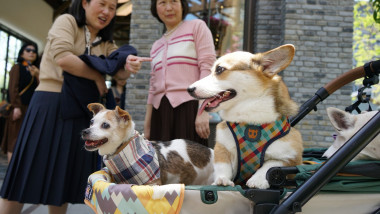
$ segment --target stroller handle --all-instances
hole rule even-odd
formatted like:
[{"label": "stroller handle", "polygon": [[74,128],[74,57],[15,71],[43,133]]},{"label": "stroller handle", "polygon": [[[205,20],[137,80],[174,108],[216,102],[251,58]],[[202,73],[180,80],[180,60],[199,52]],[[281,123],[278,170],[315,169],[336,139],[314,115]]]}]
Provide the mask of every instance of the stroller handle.
[{"label": "stroller handle", "polygon": [[[324,87],[328,93],[330,95],[340,88],[349,83],[355,80],[366,76],[372,75],[379,75],[380,71],[380,60],[376,60],[378,61],[374,61],[367,63],[363,66],[358,67],[347,72],[325,85]],[[365,68],[367,65],[368,67],[367,72]]]},{"label": "stroller handle", "polygon": [[373,61],[371,64],[371,68],[375,74],[379,75],[380,73],[380,60],[376,60],[378,61]]}]

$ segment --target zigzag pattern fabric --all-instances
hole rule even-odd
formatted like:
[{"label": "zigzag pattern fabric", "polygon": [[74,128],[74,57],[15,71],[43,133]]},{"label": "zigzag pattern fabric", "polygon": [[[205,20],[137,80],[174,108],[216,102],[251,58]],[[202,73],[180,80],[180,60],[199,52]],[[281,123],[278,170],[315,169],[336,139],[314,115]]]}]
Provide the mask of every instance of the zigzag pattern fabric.
[{"label": "zigzag pattern fabric", "polygon": [[152,214],[156,213],[171,214],[176,214],[180,212],[183,203],[185,187],[184,184],[173,184],[156,186],[125,184],[114,184],[107,168],[103,168],[102,170],[96,172],[89,176],[85,196],[85,204],[92,208],[95,213],[100,214],[100,213],[115,214],[132,214],[136,213],[141,214]]},{"label": "zigzag pattern fabric", "polygon": [[287,117],[284,116],[279,119],[273,122],[268,124],[256,125],[244,123],[226,122],[228,126],[234,137],[237,149],[238,157],[239,155],[238,172],[234,180],[235,184],[244,185],[247,181],[262,165],[264,160],[265,152],[268,146],[274,141],[284,136],[289,132],[291,127]]}]

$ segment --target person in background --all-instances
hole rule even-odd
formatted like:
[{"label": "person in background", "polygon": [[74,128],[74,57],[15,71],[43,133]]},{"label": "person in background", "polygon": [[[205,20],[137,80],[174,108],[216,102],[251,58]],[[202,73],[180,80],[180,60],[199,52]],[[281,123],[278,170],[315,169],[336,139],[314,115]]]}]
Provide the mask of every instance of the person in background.
[{"label": "person in background", "polygon": [[207,139],[210,133],[209,120],[209,116],[207,112],[198,115],[198,108],[199,102],[190,96],[187,91],[187,87],[194,82],[210,74],[210,69],[216,59],[215,49],[212,34],[203,20],[194,20],[188,21],[184,20],[189,10],[188,2],[185,0],[151,0],[151,13],[157,20],[165,25],[166,31],[163,36],[154,43],[151,49],[150,56],[152,59],[151,68],[152,66],[149,92],[146,109],[146,113],[144,127],[144,136],[150,140],[169,140],[180,138],[195,141],[207,146]]},{"label": "person in background", "polygon": [[19,51],[16,63],[11,69],[9,76],[8,92],[10,104],[12,105],[12,110],[10,116],[6,119],[4,133],[2,140],[1,148],[3,152],[7,152],[8,163],[9,163],[13,153],[14,148],[21,125],[32,96],[38,84],[39,80],[38,49],[36,44],[32,43],[24,43]]},{"label": "person in background", "polygon": [[115,98],[116,105],[125,110],[126,89],[127,80],[129,77],[128,73],[127,75],[126,75],[122,73],[118,73],[112,78],[111,83],[111,87],[113,94],[114,100]]},{"label": "person in background", "polygon": [[[93,80],[87,82],[91,87],[95,84],[100,96],[104,95],[107,91],[104,76],[86,64],[78,56],[85,54],[98,56],[103,55],[107,57],[117,48],[112,39],[112,29],[116,14],[117,0],[73,0],[68,14],[63,14],[55,20],[48,34],[43,56],[40,66],[40,83],[36,89],[29,106],[16,143],[15,149],[0,191],[0,213],[20,213],[24,203],[48,205],[49,213],[59,214],[66,213],[68,203],[84,203],[84,193],[87,183],[88,176],[96,170],[97,152],[87,152],[83,147],[85,142],[80,138],[80,132],[89,126],[90,118],[86,113],[77,118],[62,119],[61,105],[76,107],[71,103],[61,103],[62,86],[64,86],[64,72],[82,79]],[[129,72],[136,73],[142,65],[137,56],[127,55],[125,67],[129,70],[121,69],[117,72]]]}]

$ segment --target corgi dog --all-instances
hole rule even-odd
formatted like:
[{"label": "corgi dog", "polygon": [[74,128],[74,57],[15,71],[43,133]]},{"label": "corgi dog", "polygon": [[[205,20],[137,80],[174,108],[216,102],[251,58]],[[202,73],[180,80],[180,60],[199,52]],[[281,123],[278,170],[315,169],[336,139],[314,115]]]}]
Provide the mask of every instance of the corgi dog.
[{"label": "corgi dog", "polygon": [[82,131],[82,138],[85,142],[85,149],[89,151],[96,151],[103,156],[103,161],[112,175],[116,183],[126,183],[142,185],[149,184],[165,184],[182,183],[186,185],[210,185],[213,180],[213,161],[214,155],[213,150],[198,143],[180,139],[169,141],[155,142],[147,140],[135,130],[135,125],[129,113],[117,106],[114,110],[108,110],[102,104],[96,103],[92,103],[87,106],[94,115],[90,123],[90,127]]},{"label": "corgi dog", "polygon": [[290,126],[288,117],[294,115],[298,112],[298,105],[291,99],[287,88],[278,73],[287,67],[291,62],[295,52],[294,45],[284,45],[264,53],[253,54],[241,51],[230,53],[219,58],[214,64],[210,75],[190,85],[187,90],[195,98],[205,100],[200,107],[199,111],[218,112],[223,120],[217,125],[214,152],[214,180],[213,185],[233,186],[236,184],[245,185],[251,188],[268,189],[270,186],[266,178],[267,171],[272,167],[294,166],[302,163],[303,142],[300,132]]},{"label": "corgi dog", "polygon": [[[330,120],[337,133],[335,140],[331,146],[326,150],[323,156],[329,158],[342,146],[361,128],[379,111],[362,112],[361,114],[355,115],[349,113],[333,107],[327,108],[327,113]],[[380,160],[380,135],[377,135],[359,154],[351,160]]]}]

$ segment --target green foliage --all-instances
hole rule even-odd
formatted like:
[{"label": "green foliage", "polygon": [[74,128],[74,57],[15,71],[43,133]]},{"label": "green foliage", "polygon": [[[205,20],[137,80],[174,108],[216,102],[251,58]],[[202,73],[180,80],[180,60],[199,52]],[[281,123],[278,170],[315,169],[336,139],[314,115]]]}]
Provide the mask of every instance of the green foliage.
[{"label": "green foliage", "polygon": [[354,33],[353,37],[354,45],[353,43],[354,60],[355,62],[354,67],[358,67],[364,65],[364,63],[377,59],[380,55],[380,43],[379,45],[380,37],[380,25],[375,23],[372,15],[373,11],[372,5],[365,1],[360,1],[355,4],[354,9]]},{"label": "green foliage", "polygon": [[[380,23],[380,4],[380,0],[371,0],[371,4],[367,1],[359,1],[355,3],[354,10],[354,18],[353,49],[354,67],[362,66],[366,63],[372,61],[380,59]],[[377,85],[373,86],[373,98],[372,103],[379,105],[380,103],[380,87],[378,83]],[[361,85],[362,79],[356,81],[355,85]]]},{"label": "green foliage", "polygon": [[374,8],[373,15],[373,17],[376,23],[380,23],[380,0],[371,0],[373,8]]}]

